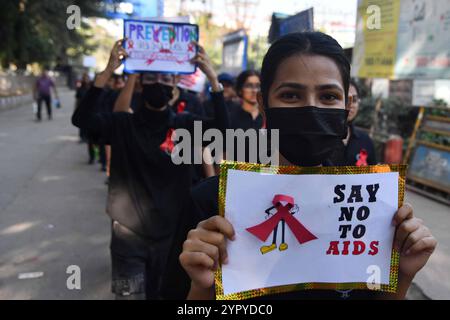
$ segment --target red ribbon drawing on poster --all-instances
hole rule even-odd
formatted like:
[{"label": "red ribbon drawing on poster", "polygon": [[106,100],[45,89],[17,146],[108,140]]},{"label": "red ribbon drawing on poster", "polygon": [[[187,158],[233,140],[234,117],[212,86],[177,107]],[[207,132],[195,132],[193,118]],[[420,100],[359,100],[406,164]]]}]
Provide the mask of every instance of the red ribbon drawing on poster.
[{"label": "red ribbon drawing on poster", "polygon": [[[283,195],[278,194],[274,196],[272,202],[277,211],[274,215],[265,221],[255,226],[245,229],[249,232],[254,235],[262,241],[266,241],[269,236],[281,220],[284,220],[300,244],[313,240],[318,238],[310,232],[306,227],[295,218],[293,216],[290,212],[294,205],[294,200],[291,196]],[[280,202],[285,202],[288,204],[284,205]]]}]

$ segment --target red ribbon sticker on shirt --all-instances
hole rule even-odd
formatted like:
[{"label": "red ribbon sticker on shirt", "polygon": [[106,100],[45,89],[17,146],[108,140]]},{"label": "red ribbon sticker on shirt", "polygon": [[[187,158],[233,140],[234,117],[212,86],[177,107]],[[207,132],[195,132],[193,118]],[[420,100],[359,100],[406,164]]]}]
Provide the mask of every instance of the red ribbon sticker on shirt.
[{"label": "red ribbon sticker on shirt", "polygon": [[[286,223],[300,244],[313,240],[318,238],[310,232],[306,227],[295,218],[291,212],[291,210],[294,206],[294,199],[290,196],[277,194],[274,197],[272,201],[273,207],[277,210],[275,214],[265,221],[255,226],[245,229],[262,241],[265,242],[271,233],[276,230],[280,221]],[[274,246],[276,247],[276,236],[274,233],[274,240],[273,244],[265,249],[261,248],[263,254],[271,250],[270,248]],[[284,250],[288,247],[284,242],[284,225],[283,227],[282,243],[280,247],[280,251]],[[287,203],[284,205],[281,203],[283,202]]]},{"label": "red ribbon sticker on shirt", "polygon": [[[168,154],[171,154],[173,150],[174,146],[173,140],[172,139],[172,135],[175,129],[171,128],[170,128],[167,133],[164,142],[160,145],[160,149]],[[186,107],[186,102],[181,100],[177,106],[177,109],[176,113],[183,113]]]},{"label": "red ribbon sticker on shirt", "polygon": [[357,156],[357,161],[355,165],[358,166],[368,166],[367,157],[368,159],[368,153],[365,149],[361,149],[359,154]]}]

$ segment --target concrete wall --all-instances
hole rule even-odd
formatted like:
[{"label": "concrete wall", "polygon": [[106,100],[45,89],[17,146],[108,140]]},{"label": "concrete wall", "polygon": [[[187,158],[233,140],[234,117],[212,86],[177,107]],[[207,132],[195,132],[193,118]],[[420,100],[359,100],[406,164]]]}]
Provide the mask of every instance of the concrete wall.
[{"label": "concrete wall", "polygon": [[[31,75],[23,75],[11,73],[0,73],[0,110],[8,109],[32,102],[32,88],[36,80],[36,77]],[[66,78],[63,76],[58,76],[53,78],[57,87],[64,86],[66,85]]]}]

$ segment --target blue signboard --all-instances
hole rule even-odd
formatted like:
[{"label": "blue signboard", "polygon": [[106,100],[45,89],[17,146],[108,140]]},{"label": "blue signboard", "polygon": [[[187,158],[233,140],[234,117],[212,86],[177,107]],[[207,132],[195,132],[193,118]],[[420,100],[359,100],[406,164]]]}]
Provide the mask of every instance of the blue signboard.
[{"label": "blue signboard", "polygon": [[242,71],[247,69],[248,55],[247,56],[248,46],[248,37],[243,29],[238,31],[230,33],[224,36],[223,40],[222,65],[221,72],[226,72],[231,74],[236,75]]},{"label": "blue signboard", "polygon": [[431,186],[444,191],[450,192],[450,152],[444,148],[438,149],[421,143],[416,149],[408,173],[408,178],[414,180],[423,184]]},{"label": "blue signboard", "polygon": [[271,43],[280,37],[287,34],[295,32],[310,31],[314,31],[313,7],[304,11],[298,13],[292,16],[288,16],[278,13],[274,13],[272,17],[272,23],[271,27],[269,31],[269,41]]}]

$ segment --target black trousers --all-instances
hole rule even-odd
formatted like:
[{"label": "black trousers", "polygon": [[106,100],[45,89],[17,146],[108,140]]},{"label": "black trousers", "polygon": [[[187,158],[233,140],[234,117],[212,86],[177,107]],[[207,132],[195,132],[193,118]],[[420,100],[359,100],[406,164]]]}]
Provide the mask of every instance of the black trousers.
[{"label": "black trousers", "polygon": [[106,153],[105,144],[98,144],[99,152],[99,160],[102,167],[102,169],[105,169],[106,171],[106,164],[107,160],[106,157]]},{"label": "black trousers", "polygon": [[47,112],[49,120],[50,118],[51,120],[52,116],[51,95],[44,95],[40,94],[38,98],[37,105],[38,106],[37,113],[37,119],[41,120],[41,112],[42,102],[44,101],[46,104]]},{"label": "black trousers", "polygon": [[93,163],[95,159],[95,155],[94,144],[91,139],[87,140],[88,153],[89,157],[89,162],[91,162]]},{"label": "black trousers", "polygon": [[160,295],[162,275],[167,259],[167,253],[170,247],[170,239],[166,239],[155,242],[150,242],[122,225],[116,221],[113,221],[110,247],[112,267],[112,292],[116,295],[116,299],[137,300],[145,299],[150,300],[161,299]]}]

